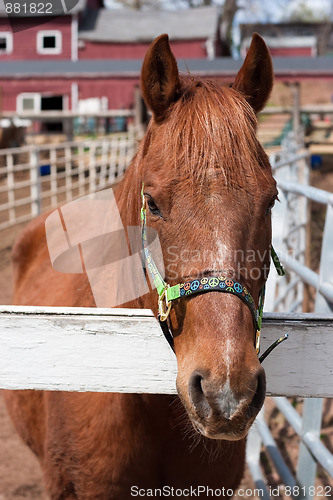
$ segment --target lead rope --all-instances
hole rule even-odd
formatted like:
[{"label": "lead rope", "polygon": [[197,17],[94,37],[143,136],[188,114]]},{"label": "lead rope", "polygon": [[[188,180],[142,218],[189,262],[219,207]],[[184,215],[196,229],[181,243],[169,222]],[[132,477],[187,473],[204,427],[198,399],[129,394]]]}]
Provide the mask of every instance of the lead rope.
[{"label": "lead rope", "polygon": [[[148,249],[146,217],[146,203],[143,184],[141,193],[142,199],[141,216],[142,242],[142,264],[145,275],[147,266],[158,294],[158,320],[163,333],[167,341],[174,352],[174,340],[167,322],[173,301],[190,295],[212,291],[217,291],[234,294],[240,298],[249,308],[252,315],[256,333],[255,340],[255,347],[258,356],[260,352],[260,335],[263,315],[263,311],[265,295],[265,285],[261,290],[259,298],[258,309],[255,309],[253,298],[247,289],[238,282],[226,277],[220,276],[212,276],[185,282],[172,286],[166,283],[162,277]],[[272,344],[259,358],[260,363],[282,342],[288,338],[287,333]],[[273,247],[271,247],[271,256],[274,264],[279,276],[284,276],[285,272]]]}]

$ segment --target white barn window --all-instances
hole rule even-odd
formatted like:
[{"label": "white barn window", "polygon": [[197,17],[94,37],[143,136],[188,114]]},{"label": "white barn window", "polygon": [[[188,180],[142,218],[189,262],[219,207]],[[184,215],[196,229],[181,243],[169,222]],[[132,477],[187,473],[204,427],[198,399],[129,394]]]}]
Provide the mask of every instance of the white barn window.
[{"label": "white barn window", "polygon": [[40,112],[41,108],[41,94],[37,93],[22,93],[17,96],[17,112],[21,114],[24,113],[35,113]]},{"label": "white barn window", "polygon": [[52,55],[61,54],[62,50],[62,35],[61,31],[55,30],[47,30],[43,31],[39,31],[37,34],[37,53],[41,54],[45,54]]},{"label": "white barn window", "polygon": [[7,54],[12,53],[13,49],[13,37],[12,33],[8,32],[0,32],[0,54]]}]

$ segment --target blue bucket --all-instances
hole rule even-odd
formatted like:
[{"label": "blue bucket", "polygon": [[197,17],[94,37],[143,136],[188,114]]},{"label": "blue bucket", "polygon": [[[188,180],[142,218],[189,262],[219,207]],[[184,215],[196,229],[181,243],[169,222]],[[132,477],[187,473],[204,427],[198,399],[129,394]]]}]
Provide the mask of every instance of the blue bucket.
[{"label": "blue bucket", "polygon": [[47,165],[41,165],[40,168],[40,176],[43,176],[50,175],[51,169],[51,168],[50,164],[45,164]]}]

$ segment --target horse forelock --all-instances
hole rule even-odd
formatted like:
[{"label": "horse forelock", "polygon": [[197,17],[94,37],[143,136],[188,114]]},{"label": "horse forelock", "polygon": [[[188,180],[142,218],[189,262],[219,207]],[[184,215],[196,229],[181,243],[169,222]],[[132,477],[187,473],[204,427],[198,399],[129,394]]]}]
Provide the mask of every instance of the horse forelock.
[{"label": "horse forelock", "polygon": [[265,156],[256,138],[256,131],[257,121],[255,113],[245,97],[238,92],[215,81],[206,81],[183,76],[182,83],[182,94],[176,103],[172,106],[168,117],[162,125],[157,126],[156,132],[151,126],[144,148],[147,152],[149,147],[154,147],[158,168],[167,162],[168,169],[172,170],[175,177],[189,177],[196,181],[203,182],[215,172],[221,173],[226,185],[245,185],[248,181],[248,177],[255,175],[256,168],[265,164]]}]

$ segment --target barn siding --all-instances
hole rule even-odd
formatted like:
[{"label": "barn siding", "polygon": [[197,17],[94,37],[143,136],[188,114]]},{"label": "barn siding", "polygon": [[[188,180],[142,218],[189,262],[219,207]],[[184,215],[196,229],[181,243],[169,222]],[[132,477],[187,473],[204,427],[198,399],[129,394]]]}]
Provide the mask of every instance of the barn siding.
[{"label": "barn siding", "polygon": [[269,48],[272,57],[309,57],[313,56],[313,48],[311,47],[292,47],[288,48],[278,47],[276,48]]},{"label": "barn siding", "polygon": [[[11,19],[11,24],[15,23],[14,29],[21,29],[13,33],[13,51],[9,54],[0,53],[0,60],[34,60],[39,59],[43,60],[60,59],[71,59],[71,16],[63,16],[51,20],[48,18],[40,18],[40,20],[48,20],[42,24],[35,26],[36,20],[27,18],[19,18]],[[57,30],[62,32],[62,53],[53,55],[45,55],[37,53],[37,32],[47,30]],[[0,32],[12,32],[13,30],[8,18],[2,17],[0,20]]]},{"label": "barn siding", "polygon": [[45,94],[64,95],[69,96],[69,107],[71,110],[71,81],[53,79],[49,78],[41,79],[32,78],[32,79],[23,80],[7,79],[0,79],[0,87],[2,90],[2,99],[3,111],[16,111],[16,99],[18,94],[25,92],[33,92]]},{"label": "barn siding", "polygon": [[[80,44],[84,46],[79,49],[79,59],[143,59],[150,45],[150,42],[144,43],[103,43],[81,40]],[[171,41],[171,47],[176,58],[180,58],[184,57],[189,58],[206,58],[207,54],[205,46],[205,40],[201,39],[196,40],[180,41]]]},{"label": "barn siding", "polygon": [[108,99],[108,105],[109,109],[129,109],[133,107],[134,97],[134,91],[135,85],[139,85],[139,78],[108,78],[102,79],[100,78],[95,80],[89,79],[82,79],[78,80],[79,94],[79,99],[86,99],[92,97],[101,97],[106,96]]},{"label": "barn siding", "polygon": [[69,109],[71,109],[71,85],[73,82],[78,83],[79,99],[85,99],[93,97],[101,97],[106,96],[108,99],[108,105],[109,109],[129,109],[133,106],[135,85],[139,85],[139,78],[76,78],[70,79],[52,78],[42,78],[44,79],[33,78],[25,80],[7,79],[0,79],[0,86],[2,93],[3,111],[16,111],[16,99],[18,94],[25,92],[37,92],[45,95],[48,94],[65,95],[69,97]]}]

